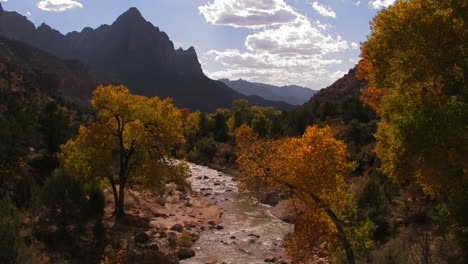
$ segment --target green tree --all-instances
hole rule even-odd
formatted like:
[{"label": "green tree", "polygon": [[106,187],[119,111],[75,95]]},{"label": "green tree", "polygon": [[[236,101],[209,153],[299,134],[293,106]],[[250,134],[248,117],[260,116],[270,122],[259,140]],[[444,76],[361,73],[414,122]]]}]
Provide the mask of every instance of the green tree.
[{"label": "green tree", "polygon": [[62,146],[59,157],[62,161],[64,170],[72,176],[79,176],[87,180],[98,182],[106,179],[111,186],[113,192],[115,205],[115,213],[117,217],[124,215],[125,188],[130,181],[139,180],[151,183],[160,183],[170,171],[171,165],[170,159],[173,146],[184,142],[182,121],[180,111],[174,107],[170,99],[161,100],[157,97],[151,98],[133,95],[123,86],[100,86],[94,91],[91,103],[97,114],[97,120],[80,127],[78,137],[74,140],[70,140]]},{"label": "green tree", "polygon": [[253,131],[257,133],[260,137],[266,137],[270,135],[272,124],[271,120],[265,116],[265,114],[261,112],[255,114],[252,120],[251,125]]},{"label": "green tree", "polygon": [[213,130],[214,138],[216,141],[223,142],[227,141],[229,136],[228,135],[228,127],[226,122],[226,118],[223,113],[219,112],[214,115],[214,121]]},{"label": "green tree", "polygon": [[245,123],[249,123],[249,105],[247,100],[245,99],[241,99],[233,101],[233,104],[232,111],[234,115],[234,126],[233,128],[234,130],[241,126],[241,125]]},{"label": "green tree", "polygon": [[373,20],[371,27],[372,31],[367,40],[361,47],[362,51],[358,71],[359,76],[368,80],[368,88],[363,91],[362,98],[366,104],[375,109],[380,118],[376,135],[377,140],[376,153],[381,160],[383,171],[397,182],[413,182],[419,184],[427,195],[434,196],[460,192],[467,188],[468,148],[468,104],[468,91],[466,83],[468,79],[468,37],[466,26],[468,10],[466,1],[427,0],[396,1],[395,5],[380,12]]},{"label": "green tree", "polygon": [[71,132],[70,125],[71,121],[70,119],[70,115],[67,109],[58,105],[54,102],[49,102],[44,108],[39,118],[39,124],[44,144],[49,152],[50,153],[54,153],[58,150],[60,145],[66,142],[70,137]]},{"label": "green tree", "polygon": [[381,170],[397,183],[413,183],[419,185],[425,194],[437,199],[438,204],[434,209],[435,213],[433,217],[442,229],[451,229],[456,235],[460,245],[465,249],[468,239],[466,210],[466,190],[468,186],[468,93],[467,85],[468,75],[468,36],[466,27],[468,10],[468,1],[424,0],[397,1],[394,5],[380,12],[373,20],[371,27],[371,33],[361,47],[361,60],[358,66],[358,76],[368,80],[369,86],[362,91],[362,100],[375,110],[380,119],[375,136],[377,141],[375,150],[382,163]]}]

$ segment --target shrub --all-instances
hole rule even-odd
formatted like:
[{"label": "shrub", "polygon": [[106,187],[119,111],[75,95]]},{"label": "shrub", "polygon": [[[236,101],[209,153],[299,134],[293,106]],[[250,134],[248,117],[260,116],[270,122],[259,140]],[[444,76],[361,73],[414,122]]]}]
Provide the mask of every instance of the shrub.
[{"label": "shrub", "polygon": [[[39,197],[39,202],[43,209],[43,214],[39,227],[38,234],[43,241],[52,243],[66,240],[64,241],[72,242],[81,235],[83,227],[88,221],[101,215],[103,211],[105,203],[102,192],[96,187],[86,189],[83,183],[61,171],[58,171],[46,181]],[[47,229],[48,224],[57,226],[58,230],[57,236],[52,236]]]},{"label": "shrub", "polygon": [[179,239],[178,244],[179,247],[191,247],[192,245],[192,238],[191,234],[185,231],[184,231]]},{"label": "shrub", "polygon": [[177,235],[175,233],[169,232],[168,235],[168,246],[172,249],[176,249],[177,247],[178,242],[177,239]]},{"label": "shrub", "polygon": [[20,235],[19,214],[16,208],[8,198],[3,198],[0,202],[0,263],[7,264],[12,264],[19,263],[23,264],[34,263],[34,259],[30,249],[26,247],[23,240]]},{"label": "shrub", "polygon": [[87,204],[88,204],[86,212],[87,214],[86,216],[90,218],[94,218],[98,216],[101,216],[104,210],[105,204],[105,200],[104,195],[101,189],[97,187],[91,187],[88,192],[88,195],[89,199]]},{"label": "shrub", "polygon": [[162,206],[165,206],[166,201],[165,200],[163,197],[156,197],[155,200],[156,203]]}]

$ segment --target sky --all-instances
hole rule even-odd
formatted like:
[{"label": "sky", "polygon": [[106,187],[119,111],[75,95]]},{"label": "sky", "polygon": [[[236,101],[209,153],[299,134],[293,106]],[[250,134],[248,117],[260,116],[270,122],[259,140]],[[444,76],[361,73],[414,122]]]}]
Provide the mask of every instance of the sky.
[{"label": "sky", "polygon": [[342,76],[358,62],[360,53],[359,46],[370,32],[370,21],[380,10],[393,4],[396,0],[0,0],[4,10],[15,11],[25,16],[37,26],[45,23],[64,34],[74,31],[80,31],[85,27],[95,28],[103,24],[112,24],[120,14],[132,7],[137,7],[145,18],[161,30],[167,33],[176,48],[181,47],[186,49],[192,46],[196,49],[199,60],[206,75],[214,79],[227,78],[233,80],[241,79],[277,85],[300,85],[317,90],[326,87]]}]

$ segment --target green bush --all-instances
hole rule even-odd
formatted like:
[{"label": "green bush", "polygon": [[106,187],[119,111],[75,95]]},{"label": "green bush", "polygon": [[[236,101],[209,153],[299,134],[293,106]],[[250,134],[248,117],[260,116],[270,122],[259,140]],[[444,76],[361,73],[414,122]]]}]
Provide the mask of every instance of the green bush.
[{"label": "green bush", "polygon": [[19,214],[16,208],[9,198],[3,198],[0,202],[0,263],[5,264],[14,264],[19,263],[23,264],[34,263],[34,259],[30,249],[26,247],[23,240],[20,235],[20,229]]},{"label": "green bush", "polygon": [[179,247],[191,247],[192,245],[192,238],[191,234],[185,231],[184,231],[179,239],[178,244]]},{"label": "green bush", "polygon": [[172,249],[176,249],[177,247],[178,242],[177,239],[177,235],[175,233],[171,232],[169,232],[168,235],[168,246]]},{"label": "green bush", "polygon": [[37,196],[38,190],[37,184],[36,183],[32,175],[28,173],[24,173],[21,177],[21,179],[18,184],[15,188],[16,190],[13,194],[13,199],[15,203],[18,208],[31,208],[33,204],[34,197]]},{"label": "green bush", "polygon": [[155,202],[160,205],[163,206],[165,206],[166,201],[165,200],[163,197],[157,197],[156,199],[155,197]]},{"label": "green bush", "polygon": [[[37,233],[44,241],[53,243],[64,240],[70,242],[74,242],[82,233],[86,222],[92,219],[96,218],[102,214],[105,202],[102,192],[95,187],[87,190],[83,184],[78,180],[68,175],[61,171],[58,171],[46,181],[40,195],[39,199],[43,214],[39,228],[43,228]],[[58,228],[58,232],[56,237],[48,233],[47,228],[51,224]]]},{"label": "green bush", "polygon": [[93,187],[88,190],[88,197],[89,197],[87,209],[87,217],[91,218],[95,218],[102,215],[104,210],[105,204],[105,199],[104,195],[102,191],[99,187]]},{"label": "green bush", "polygon": [[194,151],[193,149],[192,152],[194,153],[189,153],[189,157],[188,155],[189,160],[194,161],[210,162],[216,154],[218,149],[216,141],[212,138],[203,138],[199,140],[195,143]]}]

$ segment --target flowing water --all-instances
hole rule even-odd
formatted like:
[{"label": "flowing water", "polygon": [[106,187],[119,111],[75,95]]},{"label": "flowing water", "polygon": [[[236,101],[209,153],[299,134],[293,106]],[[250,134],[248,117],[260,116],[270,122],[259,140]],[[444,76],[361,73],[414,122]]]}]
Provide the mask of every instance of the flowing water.
[{"label": "flowing water", "polygon": [[258,203],[244,193],[240,193],[236,183],[231,176],[206,167],[193,164],[189,164],[192,174],[190,180],[193,190],[198,192],[209,200],[220,205],[224,211],[221,225],[224,229],[214,229],[203,232],[200,238],[192,247],[197,254],[193,257],[180,262],[187,264],[221,263],[232,264],[244,264],[265,263],[264,258],[279,255],[283,252],[282,242],[285,235],[292,231],[292,226],[272,216],[269,211],[270,207]]}]

